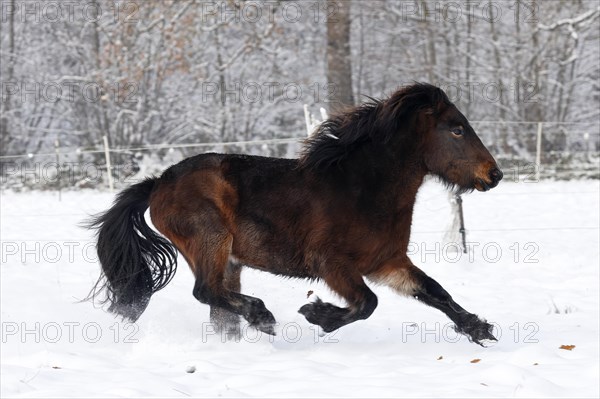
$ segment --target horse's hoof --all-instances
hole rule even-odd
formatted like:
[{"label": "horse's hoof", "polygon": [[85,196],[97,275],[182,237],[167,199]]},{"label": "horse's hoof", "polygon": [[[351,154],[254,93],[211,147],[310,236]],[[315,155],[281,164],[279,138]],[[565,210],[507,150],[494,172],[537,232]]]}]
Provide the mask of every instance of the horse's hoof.
[{"label": "horse's hoof", "polygon": [[260,331],[269,335],[276,336],[275,327],[274,329],[274,324],[253,324],[255,325],[250,325]]},{"label": "horse's hoof", "polygon": [[248,318],[250,325],[260,331],[270,335],[276,335],[275,330],[276,321],[272,313],[265,308],[256,312],[252,316]]},{"label": "horse's hoof", "polygon": [[467,334],[471,341],[483,347],[489,347],[494,345],[498,341],[492,333],[493,325],[486,322],[482,322],[470,330]]},{"label": "horse's hoof", "polygon": [[493,345],[497,340],[492,333],[494,326],[479,318],[475,315],[470,315],[464,322],[459,325],[455,326],[455,331],[464,335],[466,335],[470,342],[473,342],[483,347],[488,347]]},{"label": "horse's hoof", "polygon": [[316,298],[314,302],[303,305],[297,312],[303,315],[307,318],[314,314],[315,310],[315,303],[319,304],[323,302],[317,297]]},{"label": "horse's hoof", "polygon": [[340,308],[330,303],[322,302],[317,296],[314,301],[303,306],[297,311],[301,314],[304,315],[307,321],[312,324],[320,326],[324,333],[330,333],[349,323],[345,318],[349,315],[349,310],[345,308]]},{"label": "horse's hoof", "polygon": [[310,303],[303,305],[298,311],[298,313],[302,314],[311,324],[320,325],[321,323],[320,317],[323,310],[324,304],[319,297],[315,297],[314,301]]},{"label": "horse's hoof", "polygon": [[479,341],[473,341],[476,343],[485,348],[491,347],[495,345],[498,341],[494,338],[492,339],[483,339]]}]

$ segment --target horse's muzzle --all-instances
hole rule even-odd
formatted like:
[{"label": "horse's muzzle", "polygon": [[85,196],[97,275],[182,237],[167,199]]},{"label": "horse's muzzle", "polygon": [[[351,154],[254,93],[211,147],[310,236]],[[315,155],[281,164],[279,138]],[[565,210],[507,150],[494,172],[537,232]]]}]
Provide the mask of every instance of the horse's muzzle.
[{"label": "horse's muzzle", "polygon": [[489,190],[497,186],[500,181],[503,177],[502,171],[496,167],[493,167],[488,173],[488,179],[480,178],[476,179],[475,187],[478,191],[482,191],[484,192]]},{"label": "horse's muzzle", "polygon": [[493,188],[496,187],[503,177],[503,173],[499,168],[495,167],[490,170],[489,175],[489,176],[491,183],[489,184],[489,188]]}]

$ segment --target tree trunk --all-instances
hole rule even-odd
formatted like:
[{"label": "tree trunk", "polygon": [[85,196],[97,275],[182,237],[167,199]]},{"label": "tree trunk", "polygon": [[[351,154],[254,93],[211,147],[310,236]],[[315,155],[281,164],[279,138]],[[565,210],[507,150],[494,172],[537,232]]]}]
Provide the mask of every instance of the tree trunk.
[{"label": "tree trunk", "polygon": [[327,0],[327,10],[333,10],[336,12],[328,12],[327,21],[327,77],[328,83],[334,87],[332,98],[329,99],[330,103],[330,109],[334,111],[345,106],[350,106],[354,104],[354,99],[352,89],[352,76],[351,59],[350,36],[350,1],[343,1]]},{"label": "tree trunk", "polygon": [[[9,131],[9,114],[11,109],[12,97],[11,89],[7,86],[5,97],[5,101],[2,100],[0,114],[0,155],[5,155],[9,150],[9,144],[12,139],[11,134]],[[2,79],[4,83],[9,82],[13,82],[14,78],[14,63],[15,57],[14,34],[14,18],[15,13],[7,13],[11,16],[8,21],[8,44],[7,71],[6,78]],[[10,0],[8,7],[12,10],[16,9],[15,8],[14,0]]]}]

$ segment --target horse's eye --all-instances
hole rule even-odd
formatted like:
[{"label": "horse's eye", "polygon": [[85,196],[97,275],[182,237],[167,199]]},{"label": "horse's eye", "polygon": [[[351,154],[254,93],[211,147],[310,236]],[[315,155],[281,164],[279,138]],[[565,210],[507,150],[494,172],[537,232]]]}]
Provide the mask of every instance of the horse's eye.
[{"label": "horse's eye", "polygon": [[452,134],[456,136],[462,136],[464,133],[464,131],[463,127],[456,127],[451,129]]}]

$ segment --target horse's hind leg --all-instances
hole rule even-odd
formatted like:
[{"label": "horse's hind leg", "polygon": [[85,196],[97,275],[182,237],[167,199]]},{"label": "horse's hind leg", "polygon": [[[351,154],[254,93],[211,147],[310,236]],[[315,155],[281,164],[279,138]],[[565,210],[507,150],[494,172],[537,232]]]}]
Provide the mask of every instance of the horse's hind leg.
[{"label": "horse's hind leg", "polygon": [[273,335],[275,319],[260,299],[244,295],[239,293],[239,274],[235,271],[228,273],[228,268],[233,242],[234,219],[237,196],[236,190],[223,180],[218,169],[203,168],[187,175],[185,183],[167,186],[152,197],[150,207],[152,220],[157,229],[167,237],[178,249],[185,258],[196,278],[193,293],[194,297],[203,303],[242,316],[248,320],[251,325]]},{"label": "horse's hind leg", "polygon": [[196,299],[211,306],[211,308],[219,308],[242,316],[254,327],[263,332],[274,335],[274,328],[275,320],[272,314],[265,306],[262,300],[233,291],[226,286],[225,282],[233,238],[226,229],[213,219],[210,224],[203,224],[205,226],[193,240],[192,251],[186,255],[193,263],[192,269],[196,277],[193,294]]},{"label": "horse's hind leg", "polygon": [[323,331],[330,332],[355,321],[368,318],[373,312],[377,305],[377,296],[369,289],[360,275],[349,276],[346,272],[342,273],[341,271],[322,277],[332,290],[344,298],[348,303],[349,307],[343,308],[334,305],[330,303],[326,303],[318,299],[314,302],[304,305],[299,309],[299,313],[303,314],[310,323],[318,325],[322,327]]},{"label": "horse's hind leg", "polygon": [[[238,314],[217,306],[210,306],[210,319],[217,332],[225,333],[228,338],[236,339],[240,334],[240,317]],[[241,264],[231,259],[230,259],[225,269],[223,284],[227,290],[238,293],[241,292]]]},{"label": "horse's hind leg", "polygon": [[261,331],[271,335],[275,335],[274,325],[276,321],[273,315],[265,306],[263,301],[258,298],[230,291],[224,294],[216,295],[200,280],[196,280],[193,293],[200,302],[208,304],[214,308],[219,308],[223,310],[243,316],[249,323],[253,327]]},{"label": "horse's hind leg", "polygon": [[496,340],[491,331],[493,326],[480,318],[476,315],[468,312],[454,301],[449,293],[436,281],[408,261],[403,262],[390,262],[376,272],[368,275],[368,279],[376,283],[386,285],[400,294],[412,296],[418,300],[443,312],[456,324],[456,331],[466,335],[470,340],[483,346],[486,340]]}]

